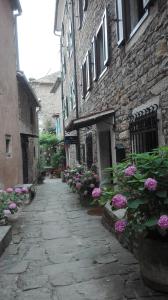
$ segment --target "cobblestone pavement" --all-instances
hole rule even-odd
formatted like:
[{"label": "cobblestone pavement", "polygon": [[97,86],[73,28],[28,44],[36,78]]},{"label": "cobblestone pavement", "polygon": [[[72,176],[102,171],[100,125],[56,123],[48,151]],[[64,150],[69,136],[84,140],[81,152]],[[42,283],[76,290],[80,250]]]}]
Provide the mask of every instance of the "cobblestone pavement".
[{"label": "cobblestone pavement", "polygon": [[59,180],[47,180],[43,185],[38,188],[37,196],[31,205],[24,208],[19,220],[13,230],[13,241],[0,259],[0,300],[122,300],[126,299],[139,300],[167,300],[168,296],[162,295],[145,287],[140,279],[138,265],[133,256],[123,248],[111,234],[102,226],[100,217],[91,216],[87,215],[86,209],[81,208],[77,196],[71,193],[66,185]]}]

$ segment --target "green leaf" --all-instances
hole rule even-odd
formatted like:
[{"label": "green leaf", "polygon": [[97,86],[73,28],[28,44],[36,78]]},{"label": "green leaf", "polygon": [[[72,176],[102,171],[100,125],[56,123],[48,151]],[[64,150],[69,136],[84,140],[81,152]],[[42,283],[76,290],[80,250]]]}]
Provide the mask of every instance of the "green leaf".
[{"label": "green leaf", "polygon": [[136,209],[141,205],[145,203],[145,200],[139,199],[134,200],[128,201],[128,208],[135,209]]},{"label": "green leaf", "polygon": [[149,219],[143,224],[147,227],[152,227],[156,225],[157,225],[158,219],[154,218],[151,218]]},{"label": "green leaf", "polygon": [[159,191],[155,194],[160,198],[166,198],[167,196],[167,191]]},{"label": "green leaf", "polygon": [[165,200],[164,198],[164,203],[167,204],[168,204],[168,198],[166,198]]}]

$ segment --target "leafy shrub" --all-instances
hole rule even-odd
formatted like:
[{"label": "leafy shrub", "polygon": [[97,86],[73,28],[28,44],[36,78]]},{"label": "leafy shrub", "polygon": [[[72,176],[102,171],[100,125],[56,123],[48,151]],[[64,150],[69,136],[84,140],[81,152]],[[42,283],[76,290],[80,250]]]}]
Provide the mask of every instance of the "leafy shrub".
[{"label": "leafy shrub", "polygon": [[114,196],[111,201],[112,209],[114,210],[120,208],[126,208],[125,220],[119,220],[114,229],[119,232],[124,231],[128,234],[146,236],[156,238],[167,237],[168,229],[168,147],[162,147],[149,153],[134,154],[130,155],[129,159],[123,163],[118,164],[113,170],[115,179],[117,185]]}]

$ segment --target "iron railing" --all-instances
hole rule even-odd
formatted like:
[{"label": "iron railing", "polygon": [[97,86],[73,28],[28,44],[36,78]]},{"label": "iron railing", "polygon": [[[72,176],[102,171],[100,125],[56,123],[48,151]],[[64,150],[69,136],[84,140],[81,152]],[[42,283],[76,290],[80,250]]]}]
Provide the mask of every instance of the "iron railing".
[{"label": "iron railing", "polygon": [[130,137],[132,153],[133,152],[139,153],[152,151],[153,149],[158,147],[158,123],[157,114],[158,106],[159,105],[155,104],[145,109],[129,116],[129,123]]}]

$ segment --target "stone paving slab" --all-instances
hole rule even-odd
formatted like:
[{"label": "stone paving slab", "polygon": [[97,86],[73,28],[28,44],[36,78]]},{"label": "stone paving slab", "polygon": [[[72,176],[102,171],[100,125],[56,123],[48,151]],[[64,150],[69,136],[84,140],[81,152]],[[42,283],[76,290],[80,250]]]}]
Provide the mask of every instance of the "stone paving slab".
[{"label": "stone paving slab", "polygon": [[0,257],[4,251],[9,244],[12,238],[12,235],[11,226],[0,226]]},{"label": "stone paving slab", "polygon": [[13,228],[13,240],[0,259],[0,300],[113,300],[167,300],[168,296],[153,291],[145,286],[140,278],[139,267],[137,261],[127,250],[122,247],[112,234],[105,229],[101,223],[101,217],[91,216],[87,215],[87,210],[80,207],[77,195],[70,192],[67,185],[58,180],[47,180],[44,184],[39,187],[37,193],[36,197],[29,207],[24,208],[20,218]]}]

